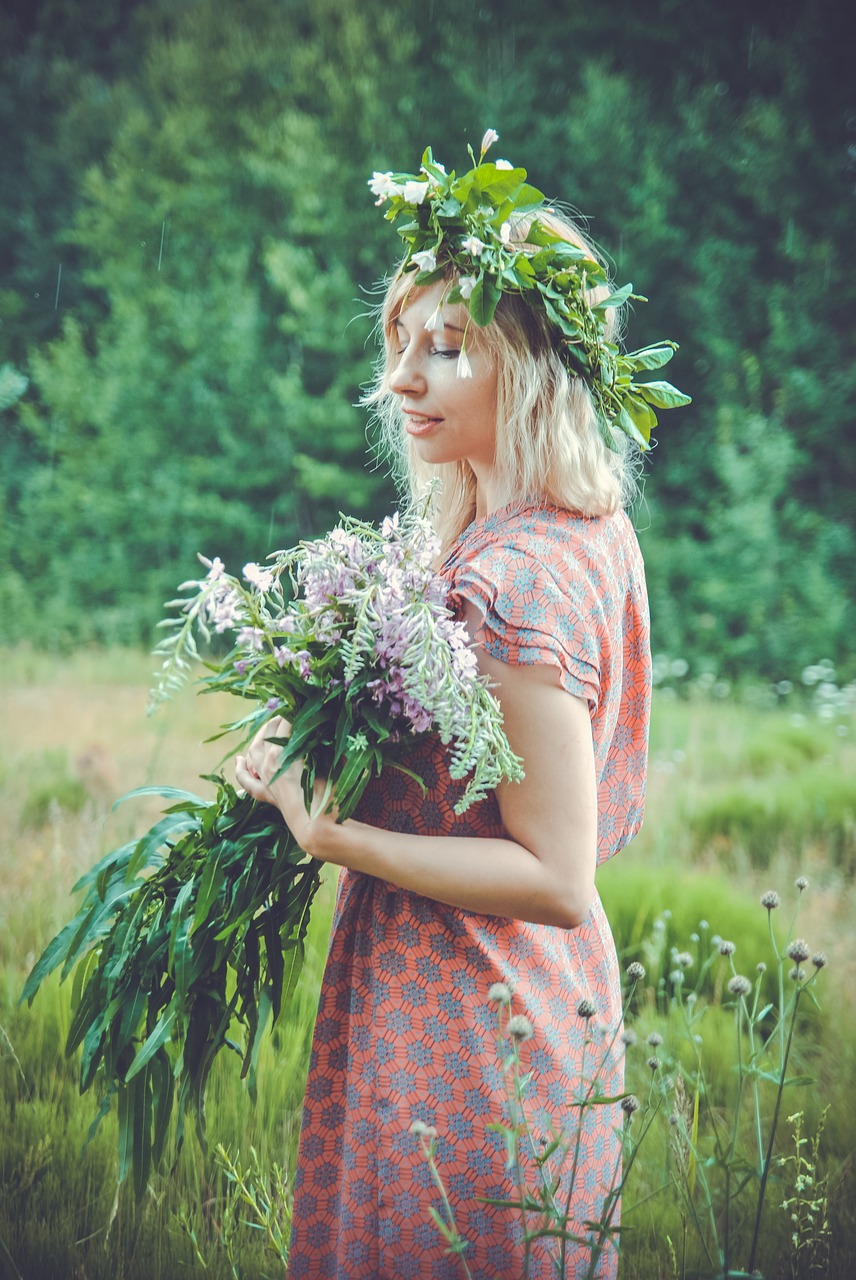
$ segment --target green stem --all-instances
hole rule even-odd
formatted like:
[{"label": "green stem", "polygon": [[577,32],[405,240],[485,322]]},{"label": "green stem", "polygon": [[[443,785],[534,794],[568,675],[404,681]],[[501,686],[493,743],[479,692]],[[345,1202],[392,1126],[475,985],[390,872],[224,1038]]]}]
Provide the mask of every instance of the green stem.
[{"label": "green stem", "polygon": [[773,930],[772,923],[772,912],[768,909],[768,928],[777,964],[779,995],[779,1029],[780,1052],[784,1054],[784,1012],[785,1008],[784,993],[784,981],[782,956],[779,950]]},{"label": "green stem", "polygon": [[[763,1158],[763,1139],[761,1123],[761,1116],[760,1095],[757,1072],[753,1072],[752,1081],[755,1133],[758,1152],[758,1167],[760,1175]],[[748,1020],[748,1028],[750,1047],[750,1060],[754,1069],[757,1059],[757,1052],[754,1033],[755,1021],[757,1016],[759,999],[761,988],[761,981],[760,976],[755,989],[752,1010]]]},{"label": "green stem", "polygon": [[[576,1179],[582,1136],[582,1131],[588,1094],[579,1101],[579,1114],[574,1152],[563,1220],[566,1227],[570,1215],[574,1184]],[[564,1276],[566,1263],[567,1241],[563,1235],[560,1251],[560,1261],[559,1274]],[[585,1069],[586,1055],[589,1043],[588,1033],[584,1040],[580,1068],[580,1081],[585,1082]]]},{"label": "green stem", "polygon": [[[455,1238],[456,1246],[462,1246],[463,1243],[443,1181],[435,1162],[434,1156],[430,1149],[426,1149],[427,1162],[432,1179],[439,1190],[443,1206],[447,1216],[449,1227]],[[459,1250],[457,1255],[467,1280],[473,1280],[472,1274],[468,1266],[463,1252]]]},{"label": "green stem", "polygon": [[731,1172],[731,1163],[734,1157],[740,1124],[740,1118],[745,1077],[743,1067],[742,1042],[742,1022],[745,1009],[745,1000],[741,994],[738,999],[735,1022],[737,1037],[737,1057],[738,1085],[731,1141],[725,1164],[725,1210],[723,1240],[723,1271],[727,1277],[729,1270],[730,1248]]},{"label": "green stem", "polygon": [[761,1174],[749,1260],[747,1270],[751,1273],[754,1269],[767,1181],[772,1161],[772,1153],[787,1071],[787,1065],[792,1043],[801,991],[801,987],[797,986],[787,1042],[781,1066],[780,1077],[766,1154]]}]

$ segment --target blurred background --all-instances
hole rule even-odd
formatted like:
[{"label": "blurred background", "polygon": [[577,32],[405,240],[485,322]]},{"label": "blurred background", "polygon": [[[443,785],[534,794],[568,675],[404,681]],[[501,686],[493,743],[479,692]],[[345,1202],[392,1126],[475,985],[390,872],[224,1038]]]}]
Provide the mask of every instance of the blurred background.
[{"label": "blurred background", "polygon": [[425,144],[449,167],[462,165],[488,125],[500,131],[495,154],[525,165],[535,185],[580,210],[618,278],[652,299],[630,318],[630,346],[670,336],[681,344],[668,376],[695,398],[690,409],[665,416],[636,518],[649,567],[655,650],[667,670],[712,683],[750,677],[785,684],[824,660],[841,683],[856,674],[852,642],[856,451],[856,273],[852,270],[856,177],[856,80],[850,7],[839,0],[619,0],[597,6],[570,0],[399,0],[4,0],[0,13],[0,474],[0,640],[66,649],[86,643],[147,645],[177,581],[195,575],[197,551],[223,556],[231,567],[329,527],[340,511],[377,516],[396,502],[389,480],[374,463],[358,394],[372,374],[372,291],[397,254],[398,238],[374,207],[365,182],[373,169],[417,169]]}]

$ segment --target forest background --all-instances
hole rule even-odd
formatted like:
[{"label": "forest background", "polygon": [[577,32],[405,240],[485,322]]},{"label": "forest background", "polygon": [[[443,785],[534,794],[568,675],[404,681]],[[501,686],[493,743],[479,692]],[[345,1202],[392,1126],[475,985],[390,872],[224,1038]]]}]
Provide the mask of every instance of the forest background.
[{"label": "forest background", "polygon": [[838,0],[770,0],[710,4],[695,0],[616,0],[605,6],[566,0],[402,0],[393,6],[378,0],[3,0],[0,24],[0,640],[67,648],[84,642],[146,644],[176,582],[194,574],[197,551],[221,555],[232,568],[332,525],[340,509],[376,517],[396,502],[356,401],[371,375],[373,290],[395,257],[397,238],[380,216],[364,183],[373,169],[416,169],[426,143],[448,166],[461,165],[488,125],[500,131],[496,154],[527,166],[532,182],[582,211],[621,282],[652,298],[629,321],[633,347],[668,335],[681,343],[670,374],[695,402],[665,420],[636,518],[649,571],[655,649],[700,675],[781,680],[824,658],[846,679],[856,674],[852,580],[856,518],[856,274],[852,269],[856,172],[856,63],[847,5]]}]

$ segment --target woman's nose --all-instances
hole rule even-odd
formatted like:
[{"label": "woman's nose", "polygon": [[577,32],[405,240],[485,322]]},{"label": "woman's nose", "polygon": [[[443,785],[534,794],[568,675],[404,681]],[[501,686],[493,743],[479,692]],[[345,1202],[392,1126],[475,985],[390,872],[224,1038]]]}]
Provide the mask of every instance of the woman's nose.
[{"label": "woman's nose", "polygon": [[409,346],[398,358],[396,365],[389,375],[388,384],[391,390],[398,394],[417,394],[424,389],[425,380],[417,358],[413,355]]}]

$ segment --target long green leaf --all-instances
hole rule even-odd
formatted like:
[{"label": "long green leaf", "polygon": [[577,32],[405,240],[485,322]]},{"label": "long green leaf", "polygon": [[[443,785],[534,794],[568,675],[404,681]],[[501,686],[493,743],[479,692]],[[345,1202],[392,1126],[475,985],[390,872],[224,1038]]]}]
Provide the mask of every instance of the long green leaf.
[{"label": "long green leaf", "polygon": [[125,1082],[129,1084],[147,1064],[169,1037],[177,1012],[176,1008],[172,1007],[164,1014],[135,1057],[131,1066],[125,1076]]},{"label": "long green leaf", "polygon": [[160,820],[140,839],[128,864],[126,871],[126,881],[132,881],[140,871],[147,869],[156,858],[158,853],[167,846],[171,838],[173,843],[177,835],[198,829],[199,825],[198,815],[181,814],[167,815]]},{"label": "long green leaf", "polygon": [[67,953],[70,942],[76,935],[81,923],[86,916],[88,909],[83,909],[52,939],[29,974],[19,999],[19,1004],[26,1000],[31,1003],[42,982],[52,972],[62,963]]},{"label": "long green leaf", "polygon": [[667,409],[684,406],[690,403],[692,398],[665,381],[651,381],[653,382],[635,384],[634,390],[642,397],[650,403],[658,407]]},{"label": "long green leaf", "polygon": [[205,806],[208,802],[202,798],[188,791],[164,785],[148,785],[133,790],[118,798],[113,805],[114,810],[129,800],[147,796],[157,796],[164,799],[186,802],[199,806]]},{"label": "long green leaf", "polygon": [[142,1199],[147,1187],[151,1163],[152,1106],[149,1084],[149,1072],[145,1068],[133,1083],[133,1116],[134,1138],[133,1161],[133,1182],[135,1194],[138,1200]]}]

